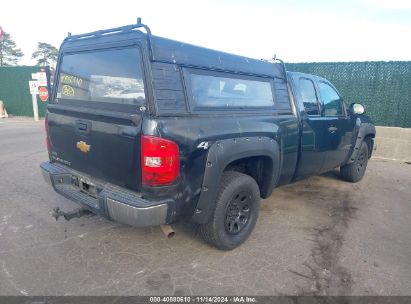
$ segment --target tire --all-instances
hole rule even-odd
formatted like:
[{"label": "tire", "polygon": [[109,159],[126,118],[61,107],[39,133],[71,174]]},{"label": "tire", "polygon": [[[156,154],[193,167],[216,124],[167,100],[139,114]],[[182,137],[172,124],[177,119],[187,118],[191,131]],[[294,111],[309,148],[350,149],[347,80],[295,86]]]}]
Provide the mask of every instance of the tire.
[{"label": "tire", "polygon": [[354,183],[360,181],[363,177],[365,173],[368,162],[368,147],[367,142],[363,141],[360,148],[358,155],[356,159],[353,163],[345,165],[341,167],[340,168],[340,175],[342,179]]},{"label": "tire", "polygon": [[256,224],[259,212],[260,202],[260,193],[259,188],[255,180],[251,177],[245,174],[233,171],[225,171],[222,177],[221,184],[214,209],[210,219],[208,223],[199,226],[200,233],[205,242],[222,250],[230,250],[239,246],[248,238]]}]

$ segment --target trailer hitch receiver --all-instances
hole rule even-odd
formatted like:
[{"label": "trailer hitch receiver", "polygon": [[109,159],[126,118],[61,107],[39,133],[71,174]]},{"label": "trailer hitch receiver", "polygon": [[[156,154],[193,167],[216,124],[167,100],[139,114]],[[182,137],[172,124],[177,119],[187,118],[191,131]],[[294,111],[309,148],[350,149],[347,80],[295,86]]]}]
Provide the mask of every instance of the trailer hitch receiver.
[{"label": "trailer hitch receiver", "polygon": [[69,221],[73,218],[79,218],[83,216],[92,214],[92,212],[88,210],[83,208],[79,208],[69,212],[65,212],[59,209],[61,208],[57,207],[54,207],[51,213],[51,214],[56,220],[57,221],[59,217],[63,216],[65,220]]}]

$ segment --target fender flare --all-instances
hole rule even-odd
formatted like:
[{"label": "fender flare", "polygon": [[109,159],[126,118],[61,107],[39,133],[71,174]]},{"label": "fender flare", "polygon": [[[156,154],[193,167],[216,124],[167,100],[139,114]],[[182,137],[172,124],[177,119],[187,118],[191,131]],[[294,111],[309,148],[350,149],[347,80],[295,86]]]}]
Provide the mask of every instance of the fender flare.
[{"label": "fender flare", "polygon": [[199,199],[191,220],[200,224],[207,223],[213,211],[218,195],[221,178],[225,168],[232,162],[244,158],[258,156],[268,157],[272,163],[272,176],[270,182],[266,185],[267,191],[271,191],[277,183],[280,175],[281,161],[280,145],[274,139],[267,137],[246,137],[242,138],[235,138],[216,141],[209,150],[205,166],[205,171]]},{"label": "fender flare", "polygon": [[[365,122],[361,122],[358,118],[356,122],[356,126],[358,129],[357,136],[355,139],[355,143],[353,143],[352,147],[353,147],[347,162],[345,164],[349,164],[355,161],[358,155],[361,146],[366,136],[371,135],[375,136],[376,132],[375,126],[371,123]],[[372,153],[372,150],[368,152]]]}]

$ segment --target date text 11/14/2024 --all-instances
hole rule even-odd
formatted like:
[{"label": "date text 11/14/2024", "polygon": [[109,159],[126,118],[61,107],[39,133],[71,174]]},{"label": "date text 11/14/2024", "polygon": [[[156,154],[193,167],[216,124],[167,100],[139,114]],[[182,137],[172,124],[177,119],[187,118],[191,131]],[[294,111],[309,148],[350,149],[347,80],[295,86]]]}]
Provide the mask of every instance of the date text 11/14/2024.
[{"label": "date text 11/14/2024", "polygon": [[150,297],[150,303],[205,303],[203,304],[210,303],[257,303],[257,302],[255,297],[241,296],[233,296],[231,297],[219,296],[165,296],[161,296],[157,297]]}]

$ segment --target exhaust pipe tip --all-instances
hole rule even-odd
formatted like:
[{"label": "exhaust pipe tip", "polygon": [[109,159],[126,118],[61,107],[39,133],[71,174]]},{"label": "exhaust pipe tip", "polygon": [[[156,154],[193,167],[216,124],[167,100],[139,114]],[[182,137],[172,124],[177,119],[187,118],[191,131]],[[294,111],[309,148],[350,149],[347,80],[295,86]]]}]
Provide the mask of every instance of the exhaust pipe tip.
[{"label": "exhaust pipe tip", "polygon": [[170,239],[170,238],[174,237],[175,233],[174,229],[169,225],[160,225],[160,227],[162,231],[166,237],[166,238]]}]

